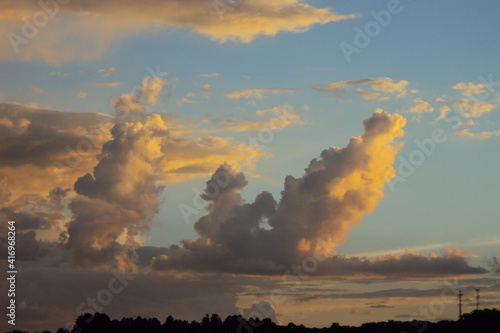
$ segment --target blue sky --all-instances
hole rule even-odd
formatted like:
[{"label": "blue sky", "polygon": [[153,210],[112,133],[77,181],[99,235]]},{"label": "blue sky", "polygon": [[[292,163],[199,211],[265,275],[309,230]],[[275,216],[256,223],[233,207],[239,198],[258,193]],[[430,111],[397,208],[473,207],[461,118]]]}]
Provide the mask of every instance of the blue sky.
[{"label": "blue sky", "polygon": [[[269,261],[278,266],[272,274],[247,263],[244,269],[222,265],[226,259],[213,252],[214,264],[205,267],[196,247],[226,246],[223,237],[198,218],[216,219],[213,212],[198,208],[187,220],[181,212],[203,193],[208,180],[226,160],[236,162],[227,172],[239,183],[241,171],[249,185],[239,187],[243,203],[253,203],[258,194],[268,190],[279,204],[288,174],[307,184],[309,163],[331,146],[353,150],[350,139],[368,133],[362,122],[378,124],[380,133],[392,137],[380,154],[369,152],[365,158],[396,172],[373,188],[375,208],[360,208],[359,219],[332,223],[330,245],[338,258],[363,258],[373,264],[427,258],[429,267],[441,259],[444,272],[424,269],[418,277],[403,268],[376,274],[371,271],[338,274],[335,266],[313,274],[287,303],[271,304],[280,323],[294,322],[321,326],[333,321],[350,324],[407,317],[436,299],[429,290],[440,290],[448,281],[484,288],[486,306],[498,305],[500,239],[498,221],[500,116],[500,37],[497,24],[500,6],[496,1],[325,1],[300,2],[295,0],[224,2],[228,7],[220,17],[210,1],[149,1],[140,9],[131,1],[111,1],[105,5],[85,1],[57,4],[57,11],[26,44],[20,44],[16,54],[8,36],[23,36],[23,24],[42,10],[35,2],[23,5],[7,0],[1,2],[0,28],[3,36],[0,57],[0,128],[2,140],[0,167],[2,220],[17,219],[23,234],[35,233],[29,247],[49,246],[52,250],[20,260],[29,272],[48,271],[40,285],[58,285],[59,277],[78,271],[94,282],[80,294],[93,294],[110,269],[122,269],[151,285],[143,291],[155,295],[153,287],[167,280],[176,286],[205,285],[195,282],[212,273],[216,282],[230,279],[234,289],[226,291],[230,307],[212,303],[213,295],[200,293],[200,303],[190,311],[190,296],[182,294],[166,305],[139,304],[140,315],[164,315],[171,313],[193,320],[205,312],[248,313],[253,306],[270,298],[259,296],[279,287],[287,295],[291,290],[278,272],[289,264],[269,255],[233,248],[233,258]],[[46,321],[25,321],[24,328],[38,329],[65,325],[54,313],[79,305],[72,298],[58,297],[59,303],[45,302],[20,287],[22,299],[40,306],[25,306],[19,315],[33,311],[45,316]],[[122,135],[130,153],[123,164],[102,163],[102,155],[118,159],[111,130],[115,113],[125,110],[134,116],[122,125],[144,136],[135,143]],[[91,220],[102,232],[88,231],[89,215],[82,216],[84,202],[122,212],[137,204],[137,222]],[[72,149],[93,138],[99,142],[62,176],[53,163],[66,163]],[[343,306],[339,300],[318,299],[310,290],[314,287],[326,295],[334,285],[353,294]],[[145,266],[123,255],[141,248],[156,249]],[[304,236],[289,260],[295,262],[313,248],[315,241]],[[278,242],[266,220],[287,221],[285,217],[263,217],[259,231]],[[445,309],[430,319],[455,318],[455,302],[447,299]],[[116,316],[132,315],[115,302],[105,309]],[[366,33],[372,27],[378,29],[363,46],[358,45],[359,31]],[[373,13],[387,13],[393,8],[389,24],[379,25]],[[89,134],[103,120],[107,123],[99,140]],[[56,188],[67,189],[57,205],[49,193]],[[123,297],[132,301],[142,289],[139,283]],[[361,158],[348,167],[338,158],[338,168],[364,168]],[[346,58],[341,46],[347,43],[359,50]],[[275,114],[281,114],[287,121],[275,128],[271,125]],[[404,135],[396,134],[400,116],[405,117]],[[26,222],[31,213],[39,219],[35,227]],[[62,317],[71,321],[76,312],[68,309]],[[138,188],[151,195],[136,200]],[[408,290],[410,294],[393,295],[392,289]],[[100,177],[94,167],[103,171],[113,182]],[[92,247],[92,255],[79,247],[82,243]],[[417,142],[432,143],[428,153]],[[241,143],[255,158],[242,155]],[[231,223],[226,219],[217,228],[222,231]],[[181,264],[179,251],[191,259]],[[338,193],[332,188],[334,180],[322,190]],[[364,294],[370,291],[381,291],[378,297]],[[390,307],[370,307],[370,301]],[[299,298],[311,296],[309,302],[299,302]],[[392,153],[395,142],[404,144]],[[190,278],[183,285],[182,273]],[[211,288],[224,288],[223,282]],[[416,297],[414,304],[405,297]]]}]

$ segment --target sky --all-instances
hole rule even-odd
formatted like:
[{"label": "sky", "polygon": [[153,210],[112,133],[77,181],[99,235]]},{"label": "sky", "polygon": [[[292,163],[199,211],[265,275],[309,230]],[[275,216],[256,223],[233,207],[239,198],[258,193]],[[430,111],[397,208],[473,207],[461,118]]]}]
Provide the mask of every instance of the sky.
[{"label": "sky", "polygon": [[[499,167],[500,163],[500,36],[498,24],[500,5],[497,1],[422,1],[174,0],[121,1],[59,0],[26,1],[0,0],[0,235],[2,270],[7,271],[7,221],[16,221],[16,327],[2,319],[0,329],[48,330],[71,326],[78,314],[99,311],[117,319],[132,316],[199,320],[207,313],[273,318],[276,322],[328,328],[334,321],[346,326],[385,320],[436,320],[458,318],[458,290],[463,290],[464,313],[476,309],[475,288],[481,289],[480,307],[500,307]],[[2,280],[2,294],[8,294],[9,284]]]}]

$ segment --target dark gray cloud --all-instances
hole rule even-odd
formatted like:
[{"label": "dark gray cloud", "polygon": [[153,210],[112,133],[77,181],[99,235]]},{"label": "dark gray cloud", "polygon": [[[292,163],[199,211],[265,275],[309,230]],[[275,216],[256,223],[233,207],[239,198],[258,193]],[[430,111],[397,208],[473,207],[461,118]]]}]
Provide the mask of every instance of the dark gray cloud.
[{"label": "dark gray cloud", "polygon": [[[99,131],[101,121],[110,122],[110,117],[102,114],[62,112],[32,107],[20,104],[0,104],[0,159],[2,167],[10,167],[30,164],[43,169],[52,166],[53,162],[63,162],[68,153],[67,146],[75,150],[79,147],[81,142],[87,142],[91,133],[95,134],[93,140],[102,139],[103,133]],[[97,152],[98,146],[85,145],[85,153],[89,147]],[[86,129],[86,131],[77,131],[80,129]]]}]

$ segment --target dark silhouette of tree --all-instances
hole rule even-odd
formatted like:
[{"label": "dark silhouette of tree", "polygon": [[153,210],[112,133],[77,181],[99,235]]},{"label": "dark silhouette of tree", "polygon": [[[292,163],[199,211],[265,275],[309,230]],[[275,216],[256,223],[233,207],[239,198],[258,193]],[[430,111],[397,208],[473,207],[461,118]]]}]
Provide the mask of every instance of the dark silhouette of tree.
[{"label": "dark silhouette of tree", "polygon": [[[119,320],[112,320],[105,314],[98,313],[81,315],[76,319],[74,328],[70,331],[60,328],[56,333],[399,333],[403,332],[416,333],[497,333],[500,322],[500,310],[494,309],[485,309],[471,312],[463,315],[462,319],[455,321],[445,320],[435,323],[424,321],[415,321],[405,322],[392,320],[384,322],[376,322],[366,323],[358,327],[343,326],[336,322],[327,328],[310,328],[292,323],[285,326],[278,325],[268,318],[264,319],[251,318],[246,319],[239,315],[228,316],[223,322],[218,314],[205,315],[200,322],[194,321],[177,320],[172,316],[168,316],[163,324],[157,318],[123,318]],[[9,333],[27,333],[15,329]],[[47,331],[43,333],[51,333]]]}]

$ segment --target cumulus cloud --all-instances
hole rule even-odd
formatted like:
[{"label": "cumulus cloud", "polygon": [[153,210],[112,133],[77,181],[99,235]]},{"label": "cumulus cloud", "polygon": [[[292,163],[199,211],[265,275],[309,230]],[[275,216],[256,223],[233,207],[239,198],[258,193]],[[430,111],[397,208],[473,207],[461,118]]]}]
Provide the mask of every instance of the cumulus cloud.
[{"label": "cumulus cloud", "polygon": [[[198,262],[206,269],[218,269],[234,271],[243,270],[270,272],[292,263],[305,255],[329,251],[342,242],[350,227],[359,223],[361,216],[372,211],[383,194],[382,189],[385,182],[394,172],[392,165],[400,144],[393,143],[393,139],[403,134],[404,118],[398,115],[391,115],[379,110],[369,119],[365,121],[365,131],[363,135],[351,139],[347,148],[331,148],[323,151],[319,159],[314,159],[306,169],[306,173],[302,178],[287,177],[281,199],[278,204],[269,192],[261,192],[253,203],[243,204],[239,191],[247,184],[244,175],[223,164],[208,183],[204,197],[208,202],[208,215],[200,219],[195,225],[200,237],[197,241],[185,243],[183,248],[190,251],[189,259],[176,260],[175,251],[169,260],[157,260],[155,266],[196,266]],[[219,175],[224,175],[225,181],[217,196],[213,197],[213,187],[220,183]],[[271,229],[262,228],[266,223]]]},{"label": "cumulus cloud", "polygon": [[208,182],[205,191],[201,197],[208,202],[207,214],[194,224],[199,237],[196,241],[184,240],[181,247],[174,244],[152,260],[152,267],[159,271],[178,270],[216,271],[236,273],[274,275],[282,274],[292,265],[309,260],[316,260],[317,268],[307,270],[311,274],[329,276],[375,275],[420,276],[436,275],[441,276],[481,273],[485,270],[470,267],[465,260],[462,253],[448,251],[444,256],[415,254],[408,252],[397,256],[391,255],[373,260],[356,257],[347,257],[336,253],[336,246],[343,243],[349,230],[359,224],[362,216],[373,211],[382,197],[384,184],[394,176],[393,162],[401,144],[393,141],[402,135],[406,120],[398,114],[391,115],[378,109],[364,124],[365,130],[361,136],[352,138],[346,148],[330,148],[323,151],[320,157],[311,161],[302,177],[287,176],[281,198],[278,203],[268,191],[258,194],[254,202],[244,203],[239,193],[247,184],[245,176],[228,165],[221,165]]},{"label": "cumulus cloud", "polygon": [[408,82],[404,80],[400,80],[399,82],[393,82],[392,78],[384,77],[379,78],[372,78],[356,80],[333,82],[321,87],[313,87],[314,90],[321,91],[330,92],[337,96],[344,96],[352,87],[367,86],[372,90],[370,91],[359,88],[355,88],[356,95],[366,100],[376,100],[380,101],[396,97],[397,98],[406,96]]},{"label": "cumulus cloud", "polygon": [[[170,134],[165,121],[159,114],[144,114],[147,105],[154,105],[161,93],[163,81],[148,77],[143,80],[134,94],[125,94],[113,101],[118,115],[129,113],[131,117],[116,118],[101,114],[61,112],[18,104],[0,104],[0,155],[2,162],[0,169],[0,218],[18,220],[20,231],[26,231],[26,244],[32,244],[35,250],[40,237],[56,243],[60,235],[65,249],[69,251],[77,264],[94,268],[115,265],[119,267],[133,267],[134,256],[126,251],[136,248],[138,235],[146,231],[158,205],[157,198],[162,186],[167,182],[186,180],[201,175],[208,175],[221,163],[228,161],[241,168],[253,168],[253,164],[264,154],[250,144],[233,144],[231,139],[212,136],[200,137],[186,137]],[[74,187],[75,193],[69,190]]]},{"label": "cumulus cloud", "polygon": [[244,99],[254,98],[259,99],[263,98],[265,94],[293,94],[298,91],[294,89],[276,88],[269,88],[267,89],[245,89],[237,91],[231,91],[225,94],[228,99],[235,99],[246,98]]},{"label": "cumulus cloud", "polygon": [[[68,3],[57,6],[57,15],[49,18],[50,23],[39,29],[35,35],[28,38],[22,35],[23,17],[31,18],[38,12],[44,13],[42,9],[36,2],[20,3],[14,0],[1,0],[0,5],[0,31],[5,37],[0,45],[2,49],[1,58],[11,60],[28,60],[39,59],[53,63],[69,61],[76,59],[84,60],[93,59],[101,56],[110,48],[131,35],[177,27],[188,28],[197,33],[219,42],[235,41],[240,42],[250,42],[258,36],[263,35],[273,36],[281,32],[305,32],[315,25],[355,18],[355,14],[341,15],[330,9],[317,8],[297,0],[266,1],[262,0],[245,1],[234,7],[227,3],[231,10],[216,8],[212,1],[158,0],[148,0],[140,4],[131,0],[114,0],[103,3],[89,0]],[[65,48],[65,52],[58,52],[61,48]],[[72,36],[71,41],[66,36]]]},{"label": "cumulus cloud", "polygon": [[78,179],[74,186],[78,196],[71,201],[70,208],[74,217],[69,223],[65,248],[69,250],[78,264],[91,267],[115,265],[121,268],[128,268],[127,252],[130,247],[138,246],[137,237],[147,230],[152,219],[158,208],[158,196],[162,188],[156,184],[161,160],[164,156],[161,150],[162,141],[167,132],[167,127],[159,115],[154,114],[146,117],[145,122],[117,123],[111,130],[113,139],[103,145],[98,164],[93,171]]},{"label": "cumulus cloud", "polygon": [[142,111],[145,111],[147,104],[154,106],[157,102],[163,88],[166,82],[163,78],[149,76],[144,78],[138,87],[134,91],[135,93],[129,93],[123,94],[119,97],[112,100],[112,104],[115,110],[118,119],[123,120],[127,118],[140,117]]},{"label": "cumulus cloud", "polygon": [[[111,129],[112,139],[102,145],[102,151],[98,157],[99,162],[92,172],[78,179],[73,186],[78,196],[73,199],[69,206],[73,214],[72,220],[68,223],[65,244],[65,248],[71,252],[75,261],[80,265],[93,268],[114,265],[123,269],[134,269],[135,259],[131,254],[139,245],[138,237],[148,230],[150,222],[158,209],[158,197],[164,183],[180,173],[181,177],[195,173],[201,173],[218,160],[215,154],[219,153],[224,158],[234,158],[235,163],[243,159],[244,154],[255,153],[255,149],[242,144],[237,148],[231,145],[228,140],[214,137],[205,137],[204,142],[199,139],[175,138],[170,136],[166,122],[159,114],[144,114],[147,104],[154,105],[157,101],[165,81],[157,78],[146,77],[134,93],[124,94],[112,101],[120,121]],[[252,160],[248,160],[246,165],[251,165]],[[250,150],[242,153],[241,148]]]}]

